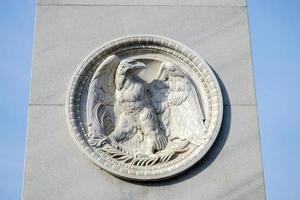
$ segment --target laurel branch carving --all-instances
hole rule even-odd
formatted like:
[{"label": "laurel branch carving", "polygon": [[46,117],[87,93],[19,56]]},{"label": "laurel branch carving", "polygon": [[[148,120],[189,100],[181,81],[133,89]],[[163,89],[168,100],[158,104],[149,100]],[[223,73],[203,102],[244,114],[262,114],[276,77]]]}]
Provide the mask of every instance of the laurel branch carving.
[{"label": "laurel branch carving", "polygon": [[158,154],[149,156],[150,155],[137,156],[133,154],[128,152],[122,148],[118,146],[119,147],[114,147],[110,145],[107,145],[101,149],[107,153],[107,154],[111,155],[111,157],[121,162],[131,164],[129,165],[142,166],[152,166],[165,163],[175,158],[180,153],[182,153],[188,150],[188,148],[183,148],[179,150],[173,150],[163,151]]}]

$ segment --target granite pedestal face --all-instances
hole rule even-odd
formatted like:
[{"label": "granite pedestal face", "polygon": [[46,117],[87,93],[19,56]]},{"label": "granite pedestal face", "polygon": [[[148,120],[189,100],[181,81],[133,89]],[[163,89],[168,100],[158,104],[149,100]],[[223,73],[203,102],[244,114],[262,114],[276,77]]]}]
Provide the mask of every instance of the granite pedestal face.
[{"label": "granite pedestal face", "polygon": [[[26,200],[38,199],[53,200],[62,199],[83,200],[110,199],[114,200],[125,199],[143,199],[147,200],[174,199],[201,199],[205,200],[222,199],[244,199],[254,200],[265,199],[263,175],[260,147],[255,94],[251,58],[251,54],[246,3],[242,0],[209,1],[203,0],[171,1],[167,0],[157,1],[144,1],[126,0],[122,1],[94,0],[38,0],[37,6],[35,40],[33,54],[33,62],[28,127],[23,195]],[[224,101],[224,112],[223,121],[219,135],[212,147],[204,158],[194,166],[183,174],[169,180],[156,182],[135,182],[125,181],[115,177],[102,170],[90,161],[77,147],[70,136],[66,121],[65,110],[65,102],[68,86],[72,76],[80,62],[96,48],[109,40],[132,34],[151,34],[165,36],[176,40],[188,46],[204,58],[214,71],[221,87]]]}]

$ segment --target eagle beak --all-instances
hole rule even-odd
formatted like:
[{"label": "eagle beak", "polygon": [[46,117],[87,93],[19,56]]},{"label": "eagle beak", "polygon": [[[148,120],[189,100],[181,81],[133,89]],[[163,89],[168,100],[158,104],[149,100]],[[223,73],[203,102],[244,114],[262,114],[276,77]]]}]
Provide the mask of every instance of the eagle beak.
[{"label": "eagle beak", "polygon": [[133,70],[142,69],[146,68],[146,65],[143,63],[138,61],[134,61],[136,62],[132,63],[130,69]]}]

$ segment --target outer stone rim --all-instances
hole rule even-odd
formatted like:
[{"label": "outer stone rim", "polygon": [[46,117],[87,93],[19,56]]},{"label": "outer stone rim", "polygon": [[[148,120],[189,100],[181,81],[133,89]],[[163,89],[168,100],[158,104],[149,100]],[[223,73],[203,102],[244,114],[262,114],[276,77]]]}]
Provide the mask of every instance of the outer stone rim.
[{"label": "outer stone rim", "polygon": [[[87,57],[78,67],[72,78],[70,83],[66,100],[66,114],[69,131],[75,142],[86,155],[97,165],[103,169],[116,176],[126,179],[141,181],[150,180],[152,181],[164,179],[174,176],[184,171],[192,166],[202,158],[211,147],[217,136],[221,125],[223,113],[223,101],[220,87],[216,78],[213,72],[205,61],[198,55],[187,47],[176,41],[165,37],[150,35],[134,35],[113,40],[106,43],[98,48]],[[162,173],[158,170],[154,173],[145,173],[144,175],[142,170],[136,170],[134,174],[131,169],[131,174],[129,173],[128,168],[119,169],[115,169],[113,164],[109,160],[104,158],[106,155],[101,156],[90,146],[85,137],[85,131],[82,125],[82,121],[80,115],[80,111],[81,91],[85,84],[89,75],[92,76],[92,69],[94,65],[98,65],[99,60],[114,53],[115,50],[138,44],[142,47],[144,46],[156,44],[169,49],[174,53],[178,54],[181,56],[197,68],[207,70],[208,78],[210,80],[209,84],[213,85],[215,97],[211,101],[215,101],[217,113],[213,112],[215,123],[211,138],[201,150],[190,158],[180,166]]]}]

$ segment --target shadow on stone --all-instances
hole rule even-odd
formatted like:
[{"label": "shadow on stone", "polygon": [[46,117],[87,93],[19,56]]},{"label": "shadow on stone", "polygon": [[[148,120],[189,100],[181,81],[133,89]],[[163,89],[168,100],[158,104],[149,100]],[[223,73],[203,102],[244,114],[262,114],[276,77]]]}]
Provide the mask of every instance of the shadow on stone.
[{"label": "shadow on stone", "polygon": [[[227,105],[224,105],[223,110],[223,118],[220,130],[218,135],[215,141],[210,149],[201,160],[181,174],[169,179],[165,180],[156,181],[150,182],[137,182],[133,181],[125,180],[124,181],[134,184],[144,186],[159,186],[176,184],[184,181],[187,180],[200,173],[212,164],[217,157],[221,151],[227,139],[230,130],[231,120],[231,107]],[[229,101],[230,103],[228,94],[226,90],[225,86],[222,81],[219,77],[217,73],[213,70],[214,73],[217,79],[220,86],[222,92],[223,100],[223,102],[226,98],[228,103]]]}]

